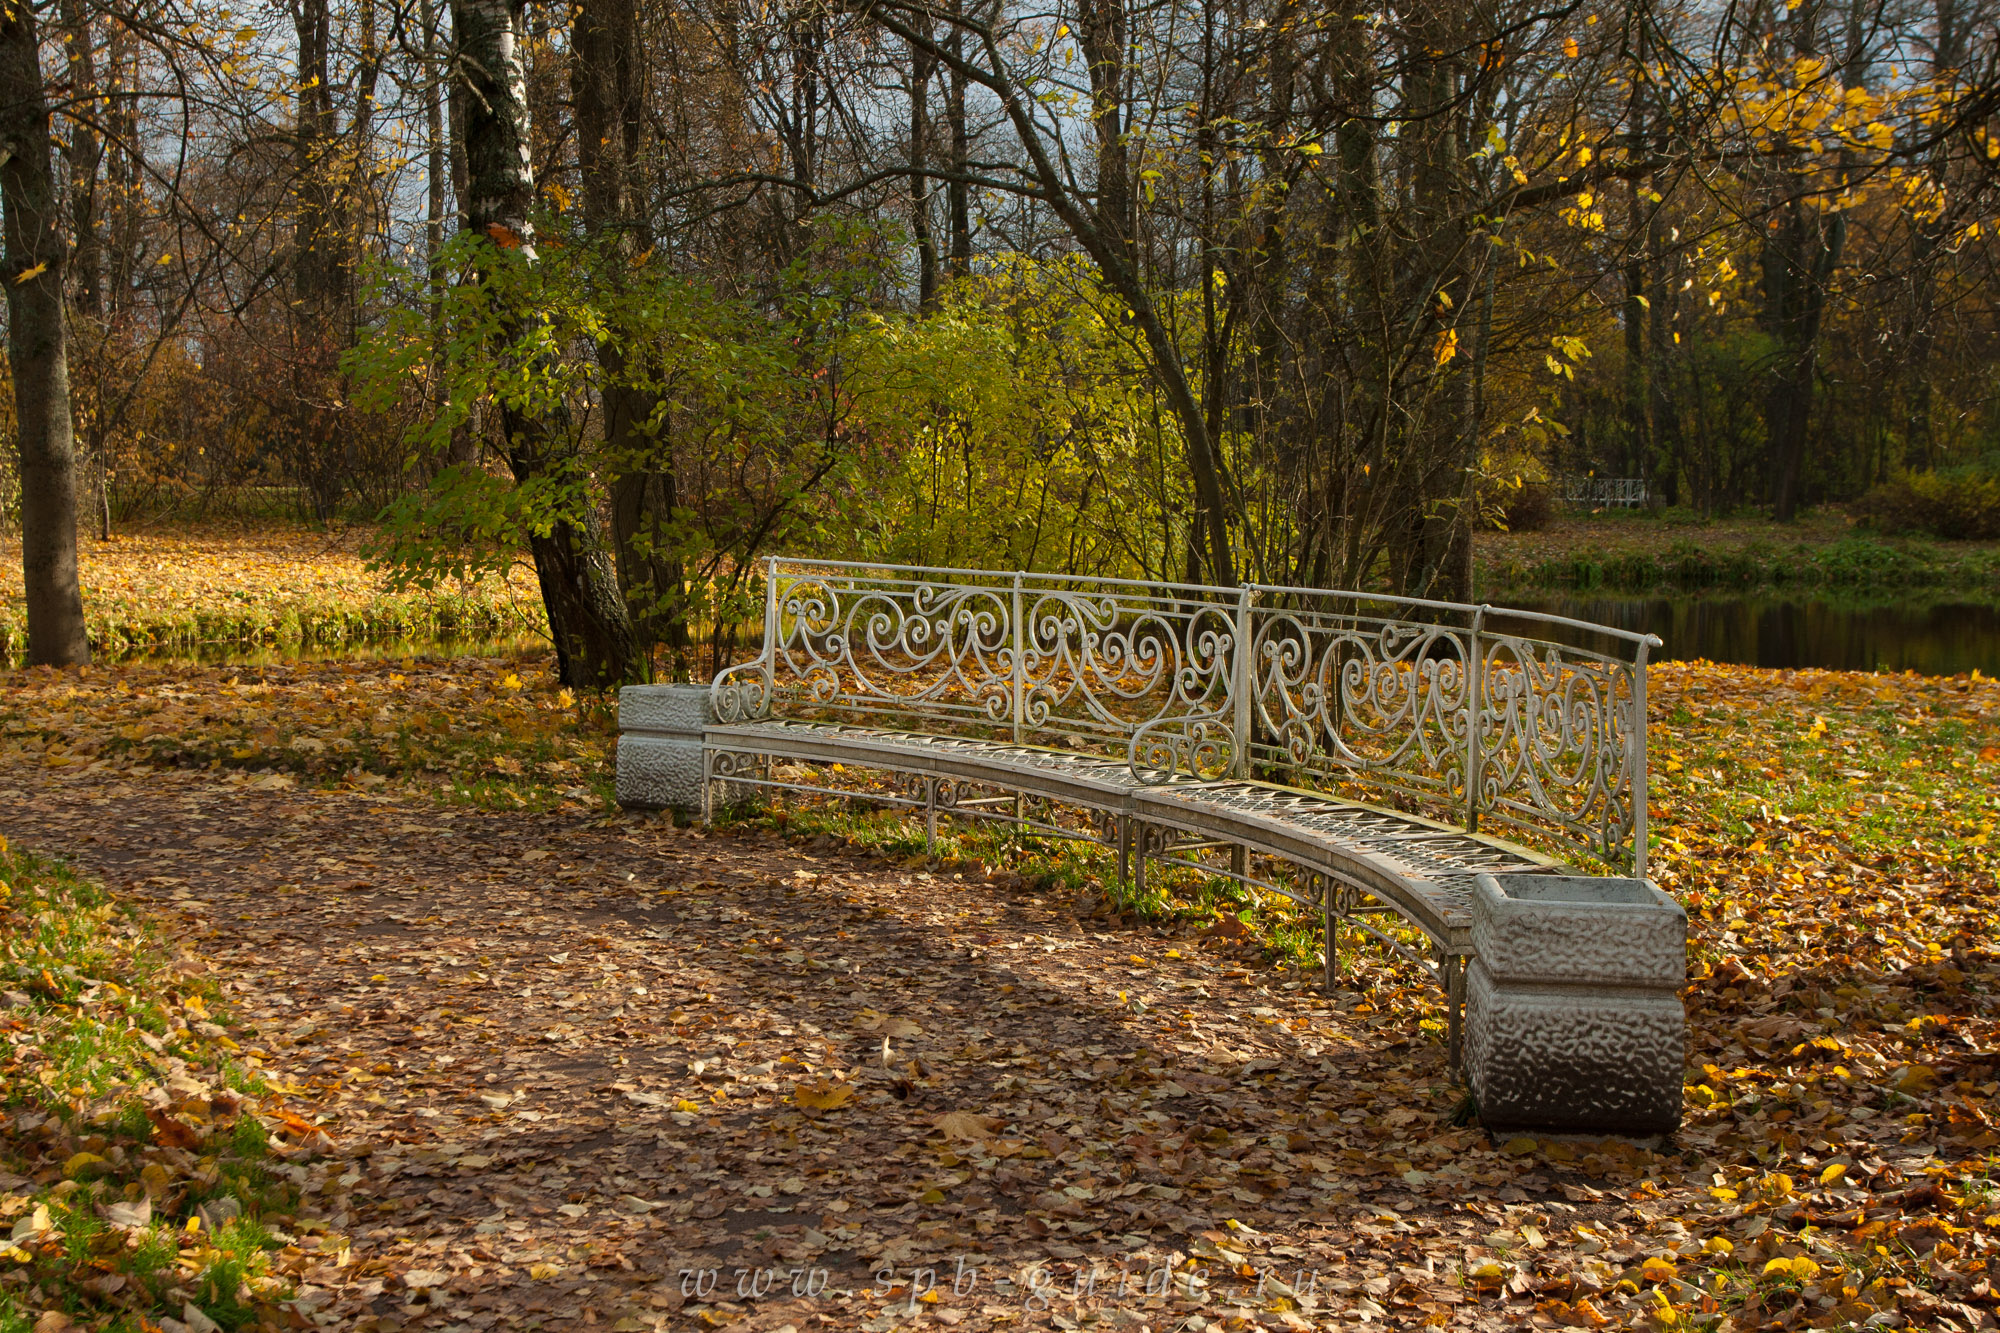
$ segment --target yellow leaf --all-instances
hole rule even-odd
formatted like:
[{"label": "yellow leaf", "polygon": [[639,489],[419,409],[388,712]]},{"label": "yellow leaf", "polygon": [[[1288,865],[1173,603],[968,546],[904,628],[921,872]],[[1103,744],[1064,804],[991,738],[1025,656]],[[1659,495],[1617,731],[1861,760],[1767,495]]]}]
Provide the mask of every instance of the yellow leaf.
[{"label": "yellow leaf", "polygon": [[837,1109],[845,1105],[852,1099],[855,1090],[852,1085],[834,1083],[827,1080],[821,1080],[815,1083],[795,1085],[793,1096],[794,1102],[804,1109],[822,1111]]},{"label": "yellow leaf", "polygon": [[1844,1164],[1836,1163],[1826,1167],[1819,1175],[1819,1183],[1822,1187],[1830,1185],[1839,1180],[1845,1173],[1847,1168]]},{"label": "yellow leaf", "polygon": [[48,263],[45,261],[23,271],[15,279],[17,284],[25,283],[43,274],[48,268]]},{"label": "yellow leaf", "polygon": [[1458,336],[1454,329],[1446,329],[1439,332],[1434,340],[1433,351],[1434,364],[1441,367],[1453,359],[1457,353]]},{"label": "yellow leaf", "polygon": [[1809,1281],[1819,1274],[1819,1264],[1807,1257],[1802,1255],[1789,1258],[1783,1256],[1769,1260],[1762,1271],[1764,1276],[1790,1277],[1802,1281]]},{"label": "yellow leaf", "polygon": [[97,1154],[85,1151],[77,1153],[66,1162],[62,1172],[66,1178],[73,1179],[96,1168],[110,1165],[105,1158]]},{"label": "yellow leaf", "polygon": [[538,1281],[550,1281],[560,1276],[561,1270],[556,1264],[542,1262],[533,1265],[529,1271],[531,1278]]},{"label": "yellow leaf", "polygon": [[1577,59],[1580,53],[1580,48],[1574,38],[1564,37],[1562,45],[1563,55],[1569,59]]},{"label": "yellow leaf", "polygon": [[1655,1256],[1647,1259],[1640,1270],[1642,1278],[1653,1283],[1663,1283],[1678,1277],[1678,1271],[1675,1265],[1662,1257]]},{"label": "yellow leaf", "polygon": [[1939,1073],[1933,1068],[1926,1065],[1912,1065],[1904,1068],[1895,1081],[1894,1086],[1896,1090],[1907,1095],[1918,1095],[1934,1088],[1939,1080]]}]

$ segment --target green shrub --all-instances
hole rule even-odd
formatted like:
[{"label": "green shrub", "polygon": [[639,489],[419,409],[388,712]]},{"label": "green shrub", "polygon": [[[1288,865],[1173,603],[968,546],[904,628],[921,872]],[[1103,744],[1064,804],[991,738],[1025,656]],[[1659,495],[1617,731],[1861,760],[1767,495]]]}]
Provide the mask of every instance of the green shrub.
[{"label": "green shrub", "polygon": [[1913,532],[1944,539],[1964,540],[2000,538],[2000,476],[1960,472],[1906,475],[1876,487],[1855,506],[1856,516],[1882,531],[1894,533]]}]

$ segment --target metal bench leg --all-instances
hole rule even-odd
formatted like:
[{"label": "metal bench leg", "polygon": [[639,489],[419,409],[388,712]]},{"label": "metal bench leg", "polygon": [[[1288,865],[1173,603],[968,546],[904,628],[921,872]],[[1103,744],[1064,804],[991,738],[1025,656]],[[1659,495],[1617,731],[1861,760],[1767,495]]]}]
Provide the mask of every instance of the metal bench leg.
[{"label": "metal bench leg", "polygon": [[925,784],[926,814],[926,855],[933,854],[935,850],[937,817],[936,796],[937,782],[935,778],[927,778]]},{"label": "metal bench leg", "polygon": [[1329,877],[1320,876],[1320,892],[1323,921],[1324,952],[1323,971],[1323,991],[1329,995],[1334,993],[1339,974],[1337,921],[1334,912],[1333,883]]},{"label": "metal bench leg", "polygon": [[702,756],[702,774],[700,808],[701,823],[705,827],[712,823],[713,815],[713,788],[714,784],[713,765],[716,751],[704,748]]},{"label": "metal bench leg", "polygon": [[1134,819],[1131,823],[1131,835],[1133,868],[1132,883],[1135,896],[1143,898],[1146,890],[1146,826]]},{"label": "metal bench leg", "polygon": [[1247,847],[1242,844],[1237,844],[1231,847],[1231,875],[1241,883],[1247,876]]},{"label": "metal bench leg", "polygon": [[1449,956],[1444,961],[1446,969],[1448,1062],[1450,1075],[1454,1081],[1462,1082],[1464,1074],[1462,1056],[1462,1015],[1466,977],[1465,959],[1457,956]]},{"label": "metal bench leg", "polygon": [[1119,890],[1123,892],[1130,883],[1131,869],[1131,820],[1126,815],[1117,817],[1116,827],[1117,877]]}]

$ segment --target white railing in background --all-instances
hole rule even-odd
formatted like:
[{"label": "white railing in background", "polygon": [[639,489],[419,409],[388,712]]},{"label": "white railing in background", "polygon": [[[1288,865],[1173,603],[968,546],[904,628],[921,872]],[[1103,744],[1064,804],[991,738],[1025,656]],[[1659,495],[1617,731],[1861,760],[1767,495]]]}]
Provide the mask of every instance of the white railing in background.
[{"label": "white railing in background", "polygon": [[1558,484],[1562,499],[1570,505],[1600,507],[1637,507],[1647,505],[1649,498],[1649,484],[1642,478],[1572,477],[1561,478]]},{"label": "white railing in background", "polygon": [[1477,830],[1487,824],[1539,832],[1644,875],[1646,802],[1645,672],[1654,637],[1544,614],[1364,593],[1252,585],[1226,588],[1033,574],[774,559],[767,564],[764,636],[757,658],[722,672],[711,685],[715,717],[723,724],[783,718],[965,735],[1123,758],[1145,783],[1257,779],[1320,789],[1343,785],[1402,798]]}]

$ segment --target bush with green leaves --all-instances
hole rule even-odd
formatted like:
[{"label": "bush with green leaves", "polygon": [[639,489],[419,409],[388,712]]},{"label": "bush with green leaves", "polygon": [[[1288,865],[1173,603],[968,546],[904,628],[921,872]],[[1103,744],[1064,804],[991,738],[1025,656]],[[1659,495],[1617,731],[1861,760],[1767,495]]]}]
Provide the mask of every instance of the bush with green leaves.
[{"label": "bush with green leaves", "polygon": [[1975,470],[1905,475],[1875,487],[1854,506],[1855,515],[1883,532],[1920,534],[1947,540],[1987,540],[2000,538],[2000,476]]}]

